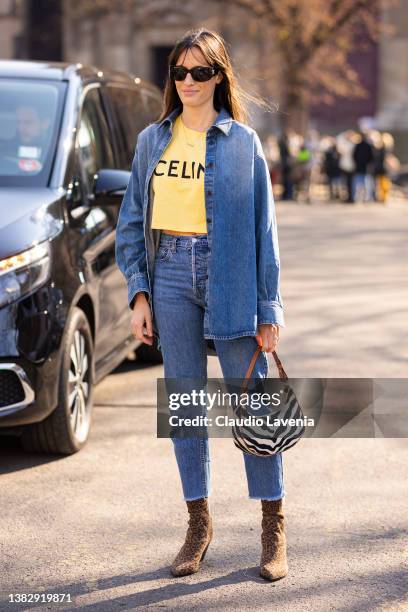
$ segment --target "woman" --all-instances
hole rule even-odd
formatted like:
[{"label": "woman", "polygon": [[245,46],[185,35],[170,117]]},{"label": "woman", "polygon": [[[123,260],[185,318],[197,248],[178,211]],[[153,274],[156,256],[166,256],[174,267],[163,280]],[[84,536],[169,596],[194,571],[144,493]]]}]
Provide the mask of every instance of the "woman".
[{"label": "woman", "polygon": [[[133,310],[132,327],[134,335],[144,343],[151,344],[156,334],[163,354],[165,379],[207,379],[207,343],[212,339],[225,377],[243,379],[255,349],[263,344],[251,377],[264,378],[269,374],[266,353],[276,349],[280,326],[284,326],[283,305],[279,289],[279,252],[274,204],[268,167],[259,137],[247,124],[243,98],[260,101],[242,90],[236,82],[225,43],[218,33],[201,28],[189,32],[177,43],[169,56],[169,74],[164,93],[164,109],[162,115],[139,134],[129,183],[121,207],[117,229],[116,256],[118,264],[127,281],[129,306]],[[189,525],[184,544],[172,563],[171,572],[175,577],[197,572],[212,538],[212,520],[209,508],[209,450],[207,437],[181,439],[173,437],[173,443],[189,517]],[[283,471],[281,454],[264,458],[245,454],[244,459],[250,499],[262,500],[262,550],[260,574],[268,580],[279,579],[288,574],[283,509]]]}]

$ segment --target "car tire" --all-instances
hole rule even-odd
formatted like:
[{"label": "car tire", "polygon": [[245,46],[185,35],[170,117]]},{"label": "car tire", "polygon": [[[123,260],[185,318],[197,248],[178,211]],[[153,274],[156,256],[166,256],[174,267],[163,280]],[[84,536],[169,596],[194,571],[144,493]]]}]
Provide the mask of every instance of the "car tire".
[{"label": "car tire", "polygon": [[70,455],[79,451],[85,444],[88,438],[92,419],[93,391],[95,375],[93,341],[89,323],[83,311],[79,307],[74,307],[71,312],[65,328],[61,357],[61,364],[59,380],[59,399],[57,408],[44,421],[26,427],[21,437],[21,444],[25,451],[52,454]]}]

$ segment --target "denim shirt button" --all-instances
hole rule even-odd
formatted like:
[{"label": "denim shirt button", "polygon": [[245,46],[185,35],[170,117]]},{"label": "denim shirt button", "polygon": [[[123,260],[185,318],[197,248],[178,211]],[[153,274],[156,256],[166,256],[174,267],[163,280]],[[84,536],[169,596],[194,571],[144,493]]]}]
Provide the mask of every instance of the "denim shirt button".
[{"label": "denim shirt button", "polygon": [[212,191],[211,190],[207,190],[207,195],[211,196],[212,195]]},{"label": "denim shirt button", "polygon": [[206,219],[207,223],[211,223],[211,219],[209,218]]},{"label": "denim shirt button", "polygon": [[214,167],[213,166],[213,162],[209,162],[207,167],[210,168]]}]

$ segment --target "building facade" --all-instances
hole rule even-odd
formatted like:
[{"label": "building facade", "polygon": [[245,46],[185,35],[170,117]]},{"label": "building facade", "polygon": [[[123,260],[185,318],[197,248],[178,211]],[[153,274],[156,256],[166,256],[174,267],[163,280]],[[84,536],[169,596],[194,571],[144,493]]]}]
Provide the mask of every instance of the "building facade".
[{"label": "building facade", "polygon": [[[51,3],[44,0],[3,0],[0,4],[0,58],[47,59],[87,63],[103,68],[113,68],[128,71],[154,82],[162,88],[165,78],[167,57],[176,40],[192,27],[204,26],[218,30],[227,42],[240,83],[249,92],[256,92],[270,102],[276,103],[277,111],[268,113],[255,106],[250,107],[250,121],[263,137],[278,130],[280,108],[280,83],[283,79],[273,41],[261,24],[242,10],[226,4],[192,0],[176,11],[168,8],[172,4],[164,0],[162,11],[148,2],[130,2],[131,8],[124,11],[93,13],[86,19],[75,8],[82,4],[56,0]],[[381,19],[394,27],[390,35],[383,35],[378,43],[372,45],[364,55],[356,53],[350,58],[353,67],[359,72],[363,84],[368,91],[368,98],[355,100],[338,99],[333,106],[315,105],[312,109],[312,125],[320,131],[333,133],[356,125],[360,116],[374,117],[379,128],[393,133],[396,141],[397,154],[408,163],[408,64],[405,60],[408,56],[408,0],[400,0],[399,6],[381,10]]]}]

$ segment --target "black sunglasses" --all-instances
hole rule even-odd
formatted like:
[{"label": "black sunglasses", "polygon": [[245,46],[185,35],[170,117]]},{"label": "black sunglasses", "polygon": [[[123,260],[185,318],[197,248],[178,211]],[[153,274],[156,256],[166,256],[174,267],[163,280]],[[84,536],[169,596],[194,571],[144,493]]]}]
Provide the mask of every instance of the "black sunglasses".
[{"label": "black sunglasses", "polygon": [[183,81],[186,77],[189,72],[194,80],[195,81],[200,82],[204,82],[210,80],[220,69],[216,66],[196,66],[189,70],[183,66],[173,65],[169,67],[169,75],[171,79],[178,81]]}]

